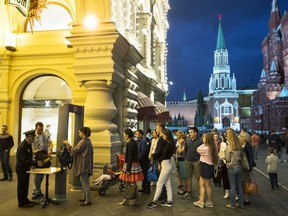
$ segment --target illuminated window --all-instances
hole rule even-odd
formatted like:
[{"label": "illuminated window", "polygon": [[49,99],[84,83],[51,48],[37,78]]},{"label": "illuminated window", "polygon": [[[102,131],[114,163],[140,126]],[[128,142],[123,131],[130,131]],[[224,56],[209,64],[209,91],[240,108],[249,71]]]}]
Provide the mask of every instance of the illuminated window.
[{"label": "illuminated window", "polygon": [[[72,22],[72,18],[68,11],[64,8],[58,5],[52,4],[51,5],[47,5],[47,8],[44,8],[41,14],[40,13],[41,17],[40,22],[39,24],[35,19],[34,22],[34,26],[33,30],[35,31],[39,31],[56,30],[70,29],[72,28],[71,24]],[[31,31],[30,23],[28,21],[26,31]]]}]

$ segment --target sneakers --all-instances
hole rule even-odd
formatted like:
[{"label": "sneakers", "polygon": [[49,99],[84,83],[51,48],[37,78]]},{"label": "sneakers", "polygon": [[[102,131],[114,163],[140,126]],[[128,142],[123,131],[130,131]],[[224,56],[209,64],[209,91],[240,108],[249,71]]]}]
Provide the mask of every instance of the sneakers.
[{"label": "sneakers", "polygon": [[44,197],[44,193],[43,195],[40,191],[40,193],[35,193],[32,195],[32,199],[44,198],[42,197]]},{"label": "sneakers", "polygon": [[238,201],[239,199],[238,195],[236,195],[235,200]]},{"label": "sneakers", "polygon": [[182,197],[183,200],[191,199],[192,198],[192,194],[188,192],[186,192]]},{"label": "sneakers", "polygon": [[184,195],[186,192],[187,191],[181,190],[180,191],[176,193],[179,195]]},{"label": "sneakers", "polygon": [[161,203],[161,206],[168,207],[172,207],[172,202],[166,201],[167,202]]},{"label": "sneakers", "polygon": [[224,199],[228,199],[229,197],[229,190],[225,190],[225,192]]},{"label": "sneakers", "polygon": [[184,188],[183,187],[183,185],[179,185],[175,188],[178,189]]},{"label": "sneakers", "polygon": [[205,201],[205,207],[212,208],[214,207],[214,203],[212,202],[207,201],[206,203]]},{"label": "sneakers", "polygon": [[229,204],[227,205],[226,206],[226,207],[231,209],[235,210],[235,206],[233,206]]},{"label": "sneakers", "polygon": [[192,203],[196,206],[202,208],[204,208],[204,202],[202,202],[198,200],[198,201]]},{"label": "sneakers", "polygon": [[146,207],[150,209],[155,208],[157,206],[156,202],[152,201],[146,206]]}]

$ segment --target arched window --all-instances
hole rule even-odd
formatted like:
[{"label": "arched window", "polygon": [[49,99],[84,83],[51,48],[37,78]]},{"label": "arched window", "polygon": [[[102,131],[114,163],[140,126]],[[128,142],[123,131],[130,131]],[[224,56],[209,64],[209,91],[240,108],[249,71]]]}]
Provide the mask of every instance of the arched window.
[{"label": "arched window", "polygon": [[[72,18],[70,14],[65,8],[55,4],[49,4],[48,3],[47,8],[44,8],[41,14],[41,16],[40,23],[35,20],[34,19],[34,24],[33,31],[39,31],[56,30],[60,30],[71,29]],[[31,27],[29,22],[28,21],[26,31],[31,31]]]}]

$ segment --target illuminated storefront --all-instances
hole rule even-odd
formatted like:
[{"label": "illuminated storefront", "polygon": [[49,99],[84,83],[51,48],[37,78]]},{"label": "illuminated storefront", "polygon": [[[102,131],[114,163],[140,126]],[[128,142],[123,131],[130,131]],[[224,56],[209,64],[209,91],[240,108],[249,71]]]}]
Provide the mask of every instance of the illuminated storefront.
[{"label": "illuminated storefront", "polygon": [[[159,102],[164,104],[168,89],[166,72],[167,52],[166,38],[168,27],[167,13],[169,9],[168,0],[153,1],[147,0],[59,0],[48,2],[41,14],[40,24],[35,21],[32,33],[30,24],[25,16],[14,7],[6,5],[4,0],[0,2],[0,11],[2,19],[0,30],[0,124],[8,124],[9,132],[14,136],[15,148],[21,140],[23,131],[32,128],[37,121],[42,121],[51,134],[56,138],[57,128],[57,106],[62,103],[70,103],[84,107],[84,125],[91,127],[95,158],[96,163],[103,163],[116,164],[115,154],[122,150],[122,132],[125,127],[137,128],[139,124],[137,117],[138,101],[138,91],[148,96],[154,103]],[[149,126],[149,122],[141,122],[143,129]]]}]

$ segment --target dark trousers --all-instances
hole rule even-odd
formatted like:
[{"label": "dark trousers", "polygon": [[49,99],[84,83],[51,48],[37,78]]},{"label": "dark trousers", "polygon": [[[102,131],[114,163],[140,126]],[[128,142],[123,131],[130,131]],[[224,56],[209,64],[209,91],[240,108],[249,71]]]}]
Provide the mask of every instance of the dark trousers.
[{"label": "dark trousers", "polygon": [[279,187],[278,182],[278,177],[277,173],[269,173],[269,176],[271,187],[272,188],[274,189],[276,186],[278,188]]},{"label": "dark trousers", "polygon": [[29,201],[28,197],[27,199],[28,194],[29,184],[29,180],[30,174],[25,172],[28,171],[28,170],[23,167],[19,166],[16,166],[17,182],[17,191],[18,205],[23,205],[28,203]]},{"label": "dark trousers", "polygon": [[144,178],[142,181],[142,189],[146,191],[150,191],[150,182],[148,181],[147,174],[149,167],[149,161],[139,161],[142,171]]},{"label": "dark trousers", "polygon": [[226,190],[230,190],[230,185],[228,175],[226,164],[224,164],[222,168],[223,168],[222,173],[223,184],[223,188]]},{"label": "dark trousers", "polygon": [[4,177],[5,178],[12,177],[12,171],[11,167],[9,163],[10,157],[10,150],[6,150],[8,151],[0,152],[0,159],[3,173]]}]

